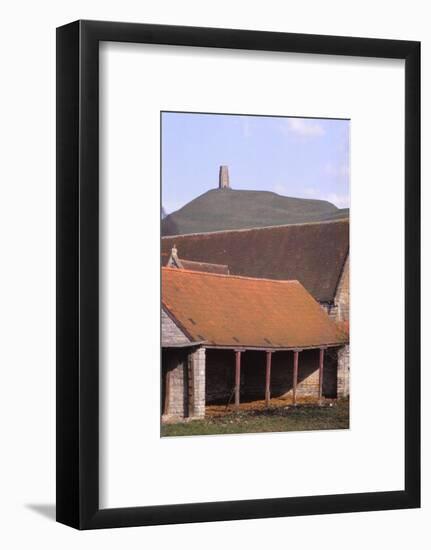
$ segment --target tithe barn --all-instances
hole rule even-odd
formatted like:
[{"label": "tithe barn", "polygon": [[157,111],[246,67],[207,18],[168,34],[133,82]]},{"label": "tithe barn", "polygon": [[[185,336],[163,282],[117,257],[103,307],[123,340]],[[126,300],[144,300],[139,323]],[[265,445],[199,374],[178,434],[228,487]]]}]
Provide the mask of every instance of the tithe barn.
[{"label": "tithe barn", "polygon": [[[347,393],[348,367],[348,355],[342,353],[348,344],[348,335],[337,322],[331,319],[301,282],[297,280],[243,276],[213,272],[223,268],[209,268],[204,272],[173,265],[162,269],[162,418],[204,417],[206,405],[214,403],[231,404],[238,408],[243,401],[264,400],[268,406],[272,397],[289,397],[294,404],[303,397],[308,396],[319,402],[325,397],[338,397]],[[216,255],[215,259],[235,271],[240,264],[226,262],[228,256]],[[203,262],[210,257],[200,255],[192,261]],[[182,250],[187,241],[176,239]]]}]

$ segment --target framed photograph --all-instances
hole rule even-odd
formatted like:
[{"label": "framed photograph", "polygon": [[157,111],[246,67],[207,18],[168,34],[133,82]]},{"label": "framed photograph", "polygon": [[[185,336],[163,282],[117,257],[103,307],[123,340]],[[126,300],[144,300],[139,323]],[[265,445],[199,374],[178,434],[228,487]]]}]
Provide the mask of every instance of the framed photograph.
[{"label": "framed photograph", "polygon": [[79,529],[86,529],[410,508],[420,507],[420,43],[408,41],[88,21],[78,21],[57,29],[57,521]]}]

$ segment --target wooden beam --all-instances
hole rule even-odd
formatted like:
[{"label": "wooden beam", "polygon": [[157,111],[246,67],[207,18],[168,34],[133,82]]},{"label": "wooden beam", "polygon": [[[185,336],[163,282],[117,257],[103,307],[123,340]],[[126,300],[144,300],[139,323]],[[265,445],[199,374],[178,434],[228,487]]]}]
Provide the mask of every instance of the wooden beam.
[{"label": "wooden beam", "polygon": [[323,376],[324,356],[324,348],[319,349],[319,394],[318,396],[319,400],[319,404],[323,403],[322,402],[323,390]]},{"label": "wooden beam", "polygon": [[236,409],[239,409],[240,401],[240,379],[241,357],[241,353],[243,353],[239,350],[235,350],[236,358],[235,379],[235,405]]},{"label": "wooden beam", "polygon": [[294,352],[293,373],[293,404],[296,405],[297,382],[298,378],[298,363],[299,351],[295,350]]},{"label": "wooden beam", "polygon": [[270,389],[271,367],[272,351],[267,351],[266,354],[266,367],[265,388],[265,403],[266,407],[269,407],[270,399]]}]

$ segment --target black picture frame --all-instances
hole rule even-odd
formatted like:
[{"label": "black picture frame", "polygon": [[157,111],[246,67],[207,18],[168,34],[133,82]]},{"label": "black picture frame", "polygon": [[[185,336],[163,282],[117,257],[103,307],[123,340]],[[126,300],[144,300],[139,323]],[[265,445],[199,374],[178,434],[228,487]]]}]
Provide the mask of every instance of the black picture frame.
[{"label": "black picture frame", "polygon": [[[57,451],[57,521],[79,529],[87,529],[244,519],[412,508],[420,507],[420,42],[222,29],[89,21],[77,21],[57,29],[57,360]],[[99,297],[99,45],[101,41],[124,42],[319,54],[403,59],[405,63],[405,455],[405,488],[398,491],[313,496],[107,509],[99,509]]]}]

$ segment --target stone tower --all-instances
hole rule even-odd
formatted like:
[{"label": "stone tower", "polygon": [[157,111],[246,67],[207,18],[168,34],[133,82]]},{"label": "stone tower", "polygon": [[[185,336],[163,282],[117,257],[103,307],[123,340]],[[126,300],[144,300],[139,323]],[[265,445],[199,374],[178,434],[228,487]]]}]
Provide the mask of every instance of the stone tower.
[{"label": "stone tower", "polygon": [[229,177],[228,166],[222,165],[221,167],[220,165],[219,176],[219,189],[228,189],[230,188],[229,181]]}]

